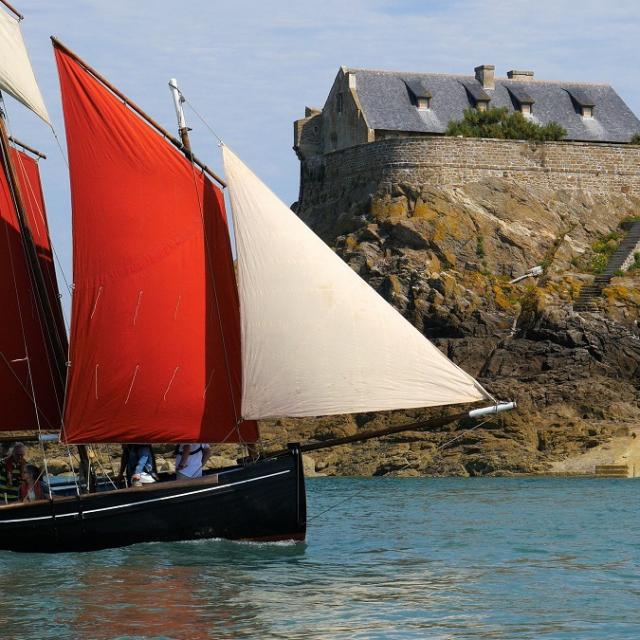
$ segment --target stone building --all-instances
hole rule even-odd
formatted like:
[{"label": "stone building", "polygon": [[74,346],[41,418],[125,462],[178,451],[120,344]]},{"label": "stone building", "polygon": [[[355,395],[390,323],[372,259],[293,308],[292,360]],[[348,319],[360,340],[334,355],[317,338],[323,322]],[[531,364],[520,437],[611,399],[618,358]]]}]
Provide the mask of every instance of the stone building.
[{"label": "stone building", "polygon": [[[456,186],[488,178],[514,179],[521,184],[553,189],[582,190],[597,193],[621,192],[640,196],[640,146],[628,144],[634,135],[640,132],[640,121],[610,85],[537,80],[532,71],[509,71],[506,78],[495,77],[493,64],[475,67],[475,75],[387,72],[341,67],[322,109],[307,108],[305,118],[294,122],[294,148],[301,162],[300,194],[297,208],[298,214],[322,234],[322,218],[329,220],[346,208],[353,197],[359,200],[397,182]],[[519,110],[529,119],[542,125],[556,121],[568,132],[564,141],[537,143],[528,141],[457,138],[444,135],[450,121],[462,119],[465,109],[470,107],[484,110],[490,107],[506,107],[511,111]]]},{"label": "stone building", "polygon": [[[485,426],[466,431],[456,438],[443,431],[337,451],[321,461],[323,473],[467,475],[525,473],[547,470],[549,464],[594,447],[622,428],[636,428],[640,421],[640,269],[617,276],[593,304],[598,312],[574,310],[578,295],[595,281],[590,269],[594,244],[612,236],[623,220],[640,215],[640,145],[628,144],[640,128],[640,122],[611,87],[606,85],[537,81],[531,72],[510,72],[507,78],[495,78],[493,66],[484,65],[472,76],[398,73],[341,68],[322,110],[307,109],[306,117],[295,123],[295,149],[301,162],[301,187],[296,213],[363,278],[439,348],[500,398],[518,400],[519,410]],[[555,142],[462,138],[444,135],[449,121],[462,119],[465,108],[484,109],[502,105],[540,123],[557,122],[568,132],[565,140]],[[339,425],[319,422],[313,437],[324,439],[388,424],[388,416],[359,416]],[[538,278],[519,279],[536,265],[543,269]],[[411,423],[424,415],[408,411],[403,419]]]},{"label": "stone building", "polygon": [[450,121],[462,119],[465,108],[473,107],[482,110],[492,107],[506,107],[511,111],[518,110],[534,122],[544,124],[555,121],[567,131],[566,139],[571,141],[627,143],[633,135],[640,132],[640,122],[611,86],[604,84],[589,84],[572,82],[535,80],[533,71],[509,71],[506,78],[495,78],[493,65],[482,65],[475,68],[475,76],[427,73],[404,73],[341,68],[335,80],[322,110],[307,108],[305,118],[295,122],[295,137],[294,148],[302,160],[312,156],[392,137],[444,135]]}]

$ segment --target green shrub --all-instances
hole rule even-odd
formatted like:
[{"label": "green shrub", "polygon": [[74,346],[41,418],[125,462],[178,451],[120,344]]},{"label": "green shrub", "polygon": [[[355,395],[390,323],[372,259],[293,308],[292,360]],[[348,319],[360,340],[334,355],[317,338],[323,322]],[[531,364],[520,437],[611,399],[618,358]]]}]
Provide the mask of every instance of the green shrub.
[{"label": "green shrub", "polygon": [[591,247],[594,253],[590,261],[589,270],[595,273],[602,273],[606,268],[609,258],[617,249],[620,241],[624,235],[621,231],[612,231],[598,239]]},{"label": "green shrub", "polygon": [[633,271],[640,270],[640,252],[635,252],[634,255],[634,261],[629,268],[628,271]]},{"label": "green shrub", "polygon": [[633,135],[630,140],[630,144],[635,145],[640,145],[640,132]]},{"label": "green shrub", "polygon": [[524,117],[522,113],[518,111],[510,113],[507,107],[499,107],[481,111],[471,108],[465,110],[463,119],[459,121],[450,121],[447,130],[447,135],[454,136],[544,141],[555,140],[560,140],[566,136],[566,130],[554,121],[545,125],[540,125]]},{"label": "green shrub", "polygon": [[597,274],[602,273],[605,269],[607,265],[609,256],[603,253],[595,253],[592,257],[589,266],[589,270]]}]

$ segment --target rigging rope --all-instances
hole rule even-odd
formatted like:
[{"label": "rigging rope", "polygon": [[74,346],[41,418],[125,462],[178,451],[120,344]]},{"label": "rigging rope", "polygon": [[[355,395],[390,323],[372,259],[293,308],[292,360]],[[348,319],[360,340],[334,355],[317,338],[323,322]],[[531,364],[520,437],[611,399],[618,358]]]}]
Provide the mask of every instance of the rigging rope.
[{"label": "rigging rope", "polygon": [[[5,234],[7,245],[12,277],[16,299],[16,305],[18,312],[25,356],[26,360],[29,383],[31,390],[31,397],[34,408],[36,424],[39,437],[39,441],[42,451],[43,460],[47,479],[49,478],[47,461],[45,449],[42,439],[42,428],[40,418],[40,412],[37,401],[29,351],[20,297],[17,282],[14,259],[9,232],[9,225],[5,223]],[[5,167],[9,167],[9,149],[3,149],[3,156]],[[2,110],[6,117],[7,112],[4,97],[0,95],[0,99],[2,104]],[[49,498],[52,499],[51,487],[47,481],[49,494]],[[13,368],[9,366],[9,370],[17,376]],[[16,206],[16,216],[17,214],[17,203]],[[3,358],[6,360],[3,353]]]},{"label": "rigging rope", "polygon": [[181,92],[179,92],[181,97],[194,113],[201,121],[205,126],[213,135],[218,141],[220,145],[224,144],[223,140],[217,134],[204,118],[195,108],[184,96]]},{"label": "rigging rope", "polygon": [[[46,319],[41,316],[41,306],[45,303],[41,300],[41,304],[37,304],[39,322],[42,338],[45,344],[49,345],[51,352],[55,353],[57,348],[61,351],[65,351],[61,336],[57,331],[46,331]],[[37,303],[36,270],[41,272],[42,281],[46,288],[46,282],[44,270],[40,269],[38,264],[31,264],[25,247],[25,256],[33,290],[33,295]],[[55,371],[50,358],[47,358],[49,373],[54,389],[56,385],[55,379],[62,376],[59,371]],[[2,103],[2,108],[5,115],[6,124],[8,132],[11,133],[11,125],[4,101],[4,97],[0,93],[0,99]],[[24,166],[18,154],[21,165],[23,179],[30,184],[27,176],[25,172]],[[35,241],[32,237],[32,240],[35,258],[39,264],[39,258]],[[48,292],[44,290],[43,295],[46,296],[46,301],[53,311],[53,304],[49,297]],[[56,396],[56,400],[58,404],[58,409],[62,412],[62,406],[61,399]],[[64,390],[65,380],[60,379],[60,385]],[[9,166],[10,159],[5,157],[5,166]],[[16,215],[18,215],[18,202],[15,200]],[[38,204],[40,215],[44,220],[44,215]],[[24,223],[28,230],[28,222],[25,218]],[[55,326],[58,323],[52,318]],[[28,240],[22,238],[23,243]],[[37,198],[33,199],[37,204]],[[14,200],[16,196],[12,193]],[[46,313],[43,308],[42,313]],[[8,155],[9,150],[5,151]]]},{"label": "rigging rope", "polygon": [[[39,200],[36,196],[33,186],[27,177],[26,170],[21,155],[18,153],[18,160],[22,174],[28,186],[34,204],[44,225],[46,234],[49,241],[49,245],[65,284],[67,291],[71,296],[71,289],[69,284],[60,259],[51,240],[48,230],[46,215],[43,209],[41,208]],[[68,321],[63,311],[62,316],[66,331],[68,333],[70,329]],[[48,278],[50,284],[52,284],[50,278]]]},{"label": "rigging rope", "polygon": [[[242,438],[242,433],[239,427],[242,421],[242,418],[236,406],[235,399],[232,392],[232,398],[234,413],[236,417],[236,424],[220,443],[225,443],[236,431],[239,443],[247,448],[247,453],[249,454],[248,446],[255,443],[247,443]],[[181,99],[193,112],[196,116],[218,141],[219,146],[223,146],[224,142],[214,130],[188,99],[178,90]],[[215,278],[212,276],[214,284],[214,292],[216,296],[216,308],[218,312],[221,334],[224,343],[224,335],[222,332],[222,328],[218,303],[217,292],[215,289]],[[258,444],[262,451],[265,451],[260,438]],[[227,358],[227,349],[225,344],[223,344],[225,356],[225,361]],[[233,228],[233,220],[231,219],[228,223]],[[208,267],[213,271],[210,263]],[[208,262],[210,262],[210,258],[208,253]],[[207,243],[207,253],[209,252]],[[249,456],[248,454],[245,458],[246,460]],[[206,235],[206,226],[205,229],[205,237]]]},{"label": "rigging rope", "polygon": [[[39,419],[40,413],[34,389],[32,398],[34,403],[38,425],[39,440],[42,451],[45,468],[47,475],[47,479],[49,479],[48,465],[44,442],[41,437],[41,425]],[[80,495],[80,489],[76,475],[70,446],[67,443],[66,447],[69,458],[71,469],[74,474],[74,480],[77,494]],[[58,256],[50,241],[49,242],[68,290],[70,291],[70,287]],[[11,132],[11,124],[4,100],[4,96],[0,93],[0,102],[6,118],[7,128]],[[33,188],[29,180],[26,180],[32,193],[33,199],[37,207],[41,217],[46,220],[44,213],[40,207],[38,200],[34,195]],[[46,336],[42,322],[39,323],[43,339],[51,344],[54,336]],[[64,155],[57,134],[51,125],[52,131],[64,160],[67,167],[68,164]],[[18,301],[18,307],[20,311],[20,320],[26,352],[26,339],[21,310]],[[47,357],[49,373],[50,378],[55,388],[54,375],[52,368],[52,364]],[[62,407],[59,399],[56,393],[56,399],[61,417],[63,413],[64,397],[62,400]],[[23,175],[26,179],[26,174],[22,160],[18,154]],[[63,323],[68,331],[68,324],[63,312]],[[33,380],[29,363],[29,375],[32,387],[33,389]],[[17,285],[15,277],[15,273],[13,273],[14,285],[17,290]],[[61,424],[61,436],[64,431],[64,424]],[[62,380],[63,388],[66,388],[66,380]],[[11,256],[12,272],[13,270],[13,259]],[[51,499],[51,488],[49,485],[49,493]],[[8,162],[7,158],[4,162]]]},{"label": "rigging rope", "polygon": [[[230,396],[235,419],[235,424],[221,442],[222,443],[226,442],[236,431],[239,444],[244,444],[240,427],[242,420],[236,402],[231,376],[231,371],[227,343],[225,337],[221,315],[215,273],[207,233],[207,226],[205,218],[204,203],[200,196],[195,165],[191,159],[192,174],[195,191],[201,216],[201,220],[205,241],[205,248],[207,265],[206,266],[212,286],[214,296],[216,313],[222,344],[225,362],[225,369]],[[205,122],[205,126],[210,129],[219,141],[222,142],[209,126]],[[179,93],[184,102],[187,103],[186,99],[180,91]],[[203,182],[207,180],[202,173]]]}]

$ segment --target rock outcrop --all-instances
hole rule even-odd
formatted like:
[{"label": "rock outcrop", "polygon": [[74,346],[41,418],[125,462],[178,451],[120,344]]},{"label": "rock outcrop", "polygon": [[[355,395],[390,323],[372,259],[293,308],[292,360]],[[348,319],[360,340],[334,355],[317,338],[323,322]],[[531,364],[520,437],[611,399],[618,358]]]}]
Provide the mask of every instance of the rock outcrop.
[{"label": "rock outcrop", "polygon": [[[571,303],[593,278],[581,265],[588,265],[592,243],[617,227],[622,218],[640,212],[640,199],[621,193],[594,196],[577,191],[554,191],[521,186],[509,180],[490,179],[458,188],[406,183],[366,185],[328,200],[298,203],[297,212],[345,261],[446,354],[484,384],[497,398],[518,400],[519,410],[479,424],[466,421],[432,432],[413,432],[312,453],[305,460],[306,474],[397,475],[499,475],[547,472],[555,461],[584,452],[640,424],[640,272],[613,278],[599,300],[596,313],[574,313]],[[265,451],[280,448],[288,441],[325,440],[404,421],[411,422],[440,412],[415,410],[387,414],[366,414],[303,420],[279,420],[261,425]],[[213,463],[225,464],[241,453],[235,446],[219,446]],[[512,284],[508,282],[538,264],[545,268],[541,277]],[[160,468],[172,469],[172,446],[160,452]],[[117,469],[118,447],[108,450],[104,465]],[[68,458],[61,447],[55,470],[66,471]]]},{"label": "rock outcrop", "polygon": [[[640,200],[622,193],[594,196],[587,193],[524,188],[509,180],[492,179],[457,188],[403,183],[382,185],[372,196],[362,190],[358,201],[349,192],[321,207],[319,203],[298,203],[296,212],[356,271],[453,360],[479,379],[497,398],[518,400],[519,410],[476,427],[466,423],[434,433],[410,433],[312,454],[317,471],[328,474],[473,475],[545,472],[551,462],[601,444],[623,427],[640,423],[638,392],[640,388],[640,273],[615,277],[604,291],[597,313],[574,313],[572,305],[582,286],[594,279],[579,266],[587,264],[593,242],[617,227],[623,217],[639,213]],[[268,443],[335,437],[402,420],[412,421],[430,413],[412,410],[391,415],[369,415],[301,421],[287,420],[262,426]],[[508,282],[538,264],[545,268],[542,276],[512,284]]]}]

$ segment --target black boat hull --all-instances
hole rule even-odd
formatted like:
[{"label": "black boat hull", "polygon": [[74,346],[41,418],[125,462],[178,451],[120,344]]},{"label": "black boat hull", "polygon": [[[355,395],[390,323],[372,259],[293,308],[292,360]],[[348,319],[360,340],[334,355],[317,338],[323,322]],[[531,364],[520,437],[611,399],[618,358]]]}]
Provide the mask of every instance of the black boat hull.
[{"label": "black boat hull", "polygon": [[297,446],[291,446],[288,453],[240,467],[223,470],[196,480],[161,482],[138,487],[0,507],[0,549],[23,552],[57,552],[86,551],[125,546],[140,542],[188,540],[210,538],[262,541],[303,540],[306,532],[306,503],[302,457]]}]

